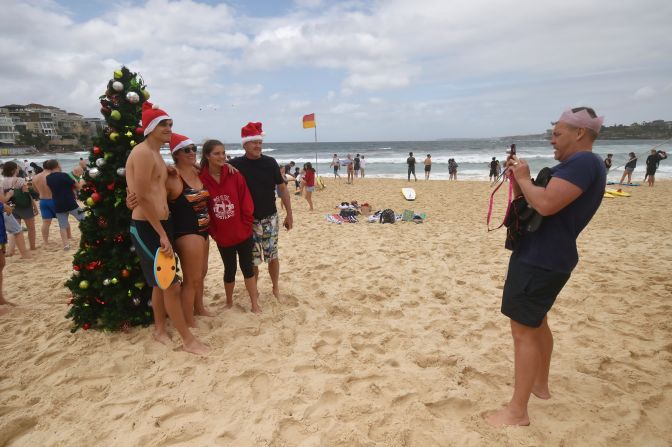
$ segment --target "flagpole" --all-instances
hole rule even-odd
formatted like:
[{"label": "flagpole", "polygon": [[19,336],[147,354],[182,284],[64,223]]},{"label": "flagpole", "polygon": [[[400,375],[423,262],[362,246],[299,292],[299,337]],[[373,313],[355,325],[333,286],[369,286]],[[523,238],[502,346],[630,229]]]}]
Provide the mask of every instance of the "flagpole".
[{"label": "flagpole", "polygon": [[[315,167],[316,174],[318,174],[318,156],[317,151],[316,149],[315,158],[316,158]],[[317,126],[315,121],[314,131],[315,139],[315,143],[317,146],[317,130],[316,132]]]}]

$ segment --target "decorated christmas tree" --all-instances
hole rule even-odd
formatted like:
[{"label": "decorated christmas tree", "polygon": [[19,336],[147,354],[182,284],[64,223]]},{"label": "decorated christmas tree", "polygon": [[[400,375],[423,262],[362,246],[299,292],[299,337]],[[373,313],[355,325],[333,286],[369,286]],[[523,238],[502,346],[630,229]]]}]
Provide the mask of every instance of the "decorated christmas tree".
[{"label": "decorated christmas tree", "polygon": [[85,219],[80,222],[81,242],[73,260],[73,275],[65,284],[72,292],[71,307],[66,315],[74,321],[72,331],[79,329],[127,330],[130,326],[147,325],[152,323],[151,288],[146,287],[137,257],[132,246],[129,234],[131,214],[125,205],[126,190],[125,165],[130,152],[144,137],[139,126],[142,104],[150,97],[140,76],[123,67],[115,72],[100,100],[102,113],[107,125],[98,137],[89,154],[88,169],[84,176],[85,183],[78,197],[85,205]]}]

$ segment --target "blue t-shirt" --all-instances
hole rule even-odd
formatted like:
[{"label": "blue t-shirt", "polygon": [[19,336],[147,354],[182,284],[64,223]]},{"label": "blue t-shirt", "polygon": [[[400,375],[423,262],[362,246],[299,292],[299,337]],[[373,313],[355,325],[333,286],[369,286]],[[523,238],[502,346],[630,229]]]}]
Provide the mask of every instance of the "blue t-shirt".
[{"label": "blue t-shirt", "polygon": [[580,233],[590,221],[602,202],[606,181],[606,169],[601,158],[589,151],[585,151],[574,154],[567,160],[551,168],[553,177],[560,178],[578,186],[583,192],[578,198],[554,215],[544,217],[541,225],[537,231],[525,234],[521,239],[512,256],[517,258],[523,262],[549,270],[570,274],[578,262],[578,254],[576,246],[576,240]]},{"label": "blue t-shirt", "polygon": [[55,211],[58,213],[68,212],[78,208],[78,205],[75,199],[75,195],[73,188],[75,184],[75,180],[67,174],[62,172],[53,172],[46,177],[46,181],[49,188],[51,188]]},{"label": "blue t-shirt", "polygon": [[0,244],[6,244],[7,242],[7,235],[4,220],[4,204],[0,202]]}]

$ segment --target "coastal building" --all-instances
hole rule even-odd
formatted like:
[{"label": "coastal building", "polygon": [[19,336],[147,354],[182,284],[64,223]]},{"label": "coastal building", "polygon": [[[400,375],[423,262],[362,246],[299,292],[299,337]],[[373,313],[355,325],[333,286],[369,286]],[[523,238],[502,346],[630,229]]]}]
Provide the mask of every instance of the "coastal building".
[{"label": "coastal building", "polygon": [[14,145],[18,134],[15,130],[13,122],[10,116],[5,114],[0,109],[0,144],[7,145]]}]

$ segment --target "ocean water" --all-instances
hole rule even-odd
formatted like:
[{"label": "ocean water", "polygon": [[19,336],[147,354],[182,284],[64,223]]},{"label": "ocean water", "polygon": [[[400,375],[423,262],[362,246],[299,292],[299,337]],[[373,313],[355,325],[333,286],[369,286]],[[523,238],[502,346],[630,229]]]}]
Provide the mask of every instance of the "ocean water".
[{"label": "ocean water", "polygon": [[[299,166],[310,161],[322,176],[334,175],[329,165],[334,153],[344,160],[350,153],[353,157],[357,154],[364,155],[366,160],[366,176],[373,178],[406,178],[407,172],[406,158],[409,152],[413,152],[416,159],[416,176],[424,178],[423,162],[427,154],[431,154],[433,161],[431,179],[448,179],[448,158],[454,158],[458,165],[458,180],[488,180],[489,164],[493,156],[502,161],[511,142],[516,143],[518,156],[527,160],[534,176],[542,167],[551,166],[557,163],[553,158],[553,149],[548,140],[474,139],[457,139],[437,141],[372,142],[290,143],[265,142],[263,152],[282,163],[293,161]],[[619,180],[630,151],[638,155],[638,162],[632,180],[642,181],[645,171],[645,160],[651,148],[672,152],[672,141],[648,140],[625,140],[603,141],[598,140],[592,150],[604,158],[609,152],[614,154],[614,162],[608,178]],[[38,154],[26,158],[39,164],[51,157],[58,158],[64,169],[72,169],[81,157],[88,157],[87,151],[57,154]],[[672,178],[672,158],[662,161],[656,178]],[[235,157],[244,154],[239,144],[226,144],[227,154]],[[167,148],[162,153],[167,162],[172,162]]]}]

